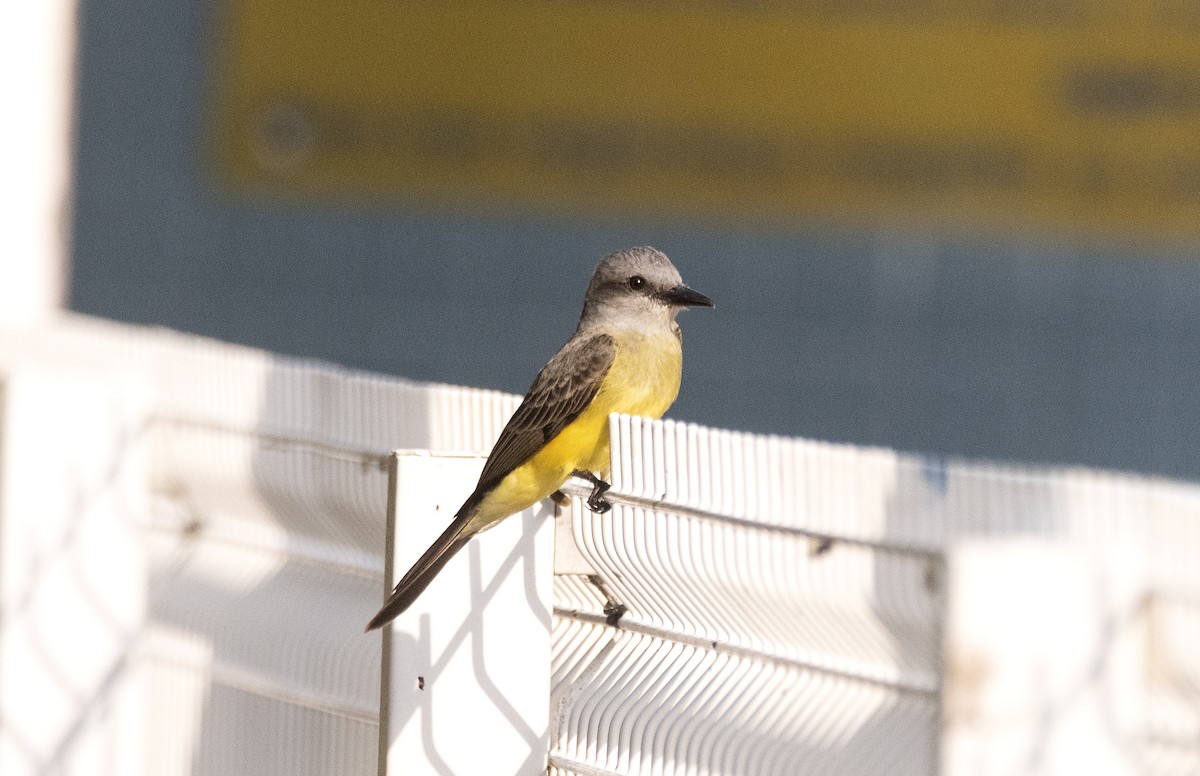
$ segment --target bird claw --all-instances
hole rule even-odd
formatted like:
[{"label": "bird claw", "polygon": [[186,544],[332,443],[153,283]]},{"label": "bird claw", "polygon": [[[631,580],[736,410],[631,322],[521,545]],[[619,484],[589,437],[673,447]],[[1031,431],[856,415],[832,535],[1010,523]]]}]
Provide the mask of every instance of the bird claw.
[{"label": "bird claw", "polygon": [[619,603],[614,600],[606,602],[603,608],[603,612],[605,615],[605,623],[610,627],[617,627],[621,619],[628,609],[624,604]]},{"label": "bird claw", "polygon": [[573,474],[589,481],[593,486],[593,490],[586,501],[588,507],[593,513],[602,514],[611,510],[613,504],[602,496],[611,488],[610,483],[604,481],[591,472],[577,469]]},{"label": "bird claw", "polygon": [[611,502],[599,496],[603,491],[598,488],[589,496],[586,502],[589,509],[595,513],[602,514],[611,510],[612,506]]}]

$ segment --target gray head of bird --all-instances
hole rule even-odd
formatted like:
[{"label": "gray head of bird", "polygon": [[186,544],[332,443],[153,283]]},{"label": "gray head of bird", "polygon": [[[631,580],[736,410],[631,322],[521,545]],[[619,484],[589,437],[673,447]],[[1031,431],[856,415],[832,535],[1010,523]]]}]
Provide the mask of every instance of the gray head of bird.
[{"label": "gray head of bird", "polygon": [[712,300],[684,284],[680,274],[665,254],[651,247],[635,247],[610,254],[601,260],[594,272],[586,293],[580,326],[595,323],[636,325],[641,324],[670,323],[681,309],[694,306],[715,307]]}]

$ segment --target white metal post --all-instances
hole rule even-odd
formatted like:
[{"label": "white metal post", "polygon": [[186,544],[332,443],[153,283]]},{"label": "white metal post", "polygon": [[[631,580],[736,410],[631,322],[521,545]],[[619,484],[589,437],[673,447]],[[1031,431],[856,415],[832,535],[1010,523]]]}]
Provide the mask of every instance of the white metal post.
[{"label": "white metal post", "polygon": [[[420,773],[466,776],[529,776],[545,773],[548,744],[551,656],[550,651],[553,527],[550,508],[544,503],[511,518],[470,542],[443,570],[412,607],[392,623],[385,639],[381,711],[381,773],[395,775]],[[395,454],[391,460],[388,565],[389,589],[451,521],[456,510],[472,489],[484,459],[414,452]]]},{"label": "white metal post", "polygon": [[5,118],[0,124],[0,233],[3,237],[3,252],[0,256],[0,326],[34,325],[60,309],[64,292],[68,232],[75,52],[76,0],[40,0],[36,2],[16,2],[0,5],[0,94],[4,94]]},{"label": "white metal post", "polygon": [[0,377],[0,771],[6,775],[119,773],[134,776],[143,772],[143,706],[129,656],[141,632],[147,601],[147,562],[139,521],[144,515],[145,481],[139,453],[144,408],[134,384],[32,369]]},{"label": "white metal post", "polygon": [[1032,538],[1000,539],[973,540],[954,548],[950,554],[942,747],[942,776],[1131,776],[1139,771],[1145,666],[1145,587],[1134,558],[1108,554],[1103,558],[1072,543]]}]

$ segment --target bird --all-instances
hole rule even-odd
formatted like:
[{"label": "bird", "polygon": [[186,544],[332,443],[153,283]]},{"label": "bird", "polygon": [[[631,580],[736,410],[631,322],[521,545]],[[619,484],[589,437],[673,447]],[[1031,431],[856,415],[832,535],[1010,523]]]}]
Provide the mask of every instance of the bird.
[{"label": "bird", "polygon": [[619,413],[660,418],[677,398],[682,376],[682,335],[675,316],[686,307],[715,307],[713,300],[685,285],[677,269],[663,252],[651,247],[636,247],[608,254],[597,264],[587,288],[579,323],[573,334],[537,375],[518,408],[505,425],[485,463],[475,489],[458,510],[452,522],[400,580],[366,628],[367,632],[384,626],[409,608],[443,567],[476,534],[552,495],[573,475],[586,479],[594,486],[586,505],[600,514],[612,507],[603,496],[610,486],[602,477],[609,468],[608,414]]}]

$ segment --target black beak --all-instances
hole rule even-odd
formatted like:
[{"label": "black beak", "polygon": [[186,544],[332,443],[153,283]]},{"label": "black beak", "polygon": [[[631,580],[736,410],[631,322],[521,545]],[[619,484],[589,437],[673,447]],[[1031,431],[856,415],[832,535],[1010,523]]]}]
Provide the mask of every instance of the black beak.
[{"label": "black beak", "polygon": [[698,306],[715,307],[714,302],[706,296],[682,284],[671,289],[658,293],[659,298],[669,304],[682,307]]}]

